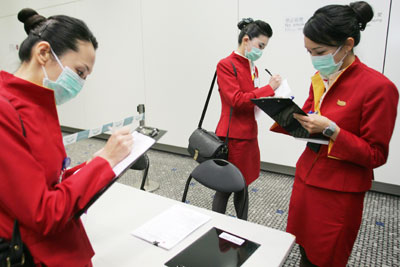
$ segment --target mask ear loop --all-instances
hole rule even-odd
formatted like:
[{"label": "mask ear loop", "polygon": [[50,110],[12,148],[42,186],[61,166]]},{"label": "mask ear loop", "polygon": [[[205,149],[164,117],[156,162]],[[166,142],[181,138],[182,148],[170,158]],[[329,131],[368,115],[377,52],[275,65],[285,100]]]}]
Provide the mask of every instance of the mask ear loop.
[{"label": "mask ear loop", "polygon": [[[333,57],[340,51],[343,46],[344,45],[339,46],[338,48],[333,55]],[[342,59],[337,62],[339,63],[334,62],[336,63],[334,64],[339,64],[341,61],[342,63],[344,59],[347,55],[348,53],[346,50],[346,52]]]},{"label": "mask ear loop", "polygon": [[338,48],[333,55],[334,56],[340,51],[343,46],[344,45],[339,46]]},{"label": "mask ear loop", "polygon": [[48,79],[48,76],[44,66],[42,64],[41,66],[44,73],[45,78]]},{"label": "mask ear loop", "polygon": [[[57,62],[60,66],[63,71],[64,69],[64,67],[59,59],[51,47],[50,46],[51,51]],[[43,65],[41,66],[44,73],[45,78],[48,79],[49,79],[46,71],[44,66]]]},{"label": "mask ear loop", "polygon": [[51,51],[57,62],[59,64],[62,69],[64,69],[64,67],[59,59],[51,47],[50,46]]}]

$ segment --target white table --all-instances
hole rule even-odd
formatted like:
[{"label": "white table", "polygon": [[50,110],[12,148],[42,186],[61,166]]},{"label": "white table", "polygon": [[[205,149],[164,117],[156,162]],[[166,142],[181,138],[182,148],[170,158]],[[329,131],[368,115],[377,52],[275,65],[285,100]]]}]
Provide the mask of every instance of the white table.
[{"label": "white table", "polygon": [[[274,267],[281,266],[295,242],[295,237],[291,234],[214,212],[183,203],[121,184],[116,183],[111,187],[92,205],[84,219],[85,227],[96,254],[93,259],[94,267],[108,267],[113,266],[124,267],[133,266],[160,267],[171,258],[201,236],[211,228],[216,227],[261,244],[261,245],[242,266],[269,266]],[[178,203],[210,216],[211,220],[190,235],[175,247],[168,251],[150,244],[131,235],[132,231],[160,213]]]}]

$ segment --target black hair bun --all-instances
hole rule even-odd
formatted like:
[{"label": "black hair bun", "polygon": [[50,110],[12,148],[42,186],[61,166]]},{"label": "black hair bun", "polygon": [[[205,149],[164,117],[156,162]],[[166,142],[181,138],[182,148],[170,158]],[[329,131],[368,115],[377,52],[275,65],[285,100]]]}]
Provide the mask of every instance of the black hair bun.
[{"label": "black hair bun", "polygon": [[42,22],[46,20],[46,18],[40,15],[34,10],[30,8],[23,8],[18,14],[18,20],[23,23],[24,23],[24,28],[26,33],[29,34],[31,30],[32,30]]},{"label": "black hair bun", "polygon": [[237,25],[240,31],[241,30],[244,28],[249,24],[254,22],[255,21],[251,18],[243,18]]},{"label": "black hair bun", "polygon": [[367,23],[371,21],[374,15],[372,7],[366,2],[364,1],[356,1],[358,2],[353,2],[349,5],[356,15],[356,17],[359,23],[359,27],[362,32],[366,27]]}]

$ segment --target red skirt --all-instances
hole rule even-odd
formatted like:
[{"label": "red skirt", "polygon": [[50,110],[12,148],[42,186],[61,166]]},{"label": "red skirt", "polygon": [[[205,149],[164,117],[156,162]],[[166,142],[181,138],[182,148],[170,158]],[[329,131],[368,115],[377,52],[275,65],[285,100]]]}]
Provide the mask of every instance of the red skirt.
[{"label": "red skirt", "polygon": [[229,138],[228,143],[229,154],[228,155],[228,161],[234,164],[240,170],[246,181],[246,184],[249,185],[259,177],[260,171],[260,153],[257,138],[246,140],[248,139],[239,139]]},{"label": "red skirt", "polygon": [[352,193],[333,191],[306,185],[300,178],[295,177],[289,208],[287,228],[287,232],[291,233],[296,236],[296,242],[304,248],[308,259],[314,264],[321,267],[326,267],[330,266],[339,267],[345,267],[350,255],[360,227],[362,216],[365,192],[359,193]]}]

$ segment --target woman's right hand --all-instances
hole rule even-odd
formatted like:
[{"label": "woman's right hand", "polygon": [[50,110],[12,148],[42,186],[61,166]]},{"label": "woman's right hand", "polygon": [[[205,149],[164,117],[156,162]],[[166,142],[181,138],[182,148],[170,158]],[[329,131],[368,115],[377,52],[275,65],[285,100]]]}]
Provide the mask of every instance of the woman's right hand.
[{"label": "woman's right hand", "polygon": [[99,156],[103,158],[108,161],[112,168],[116,165],[126,157],[128,156],[132,149],[133,143],[133,138],[129,127],[124,127],[120,129],[113,132],[111,136],[108,140],[105,146],[93,156]]},{"label": "woman's right hand", "polygon": [[282,79],[280,75],[272,75],[270,79],[269,84],[272,88],[274,90],[276,90],[280,85],[282,81]]}]

